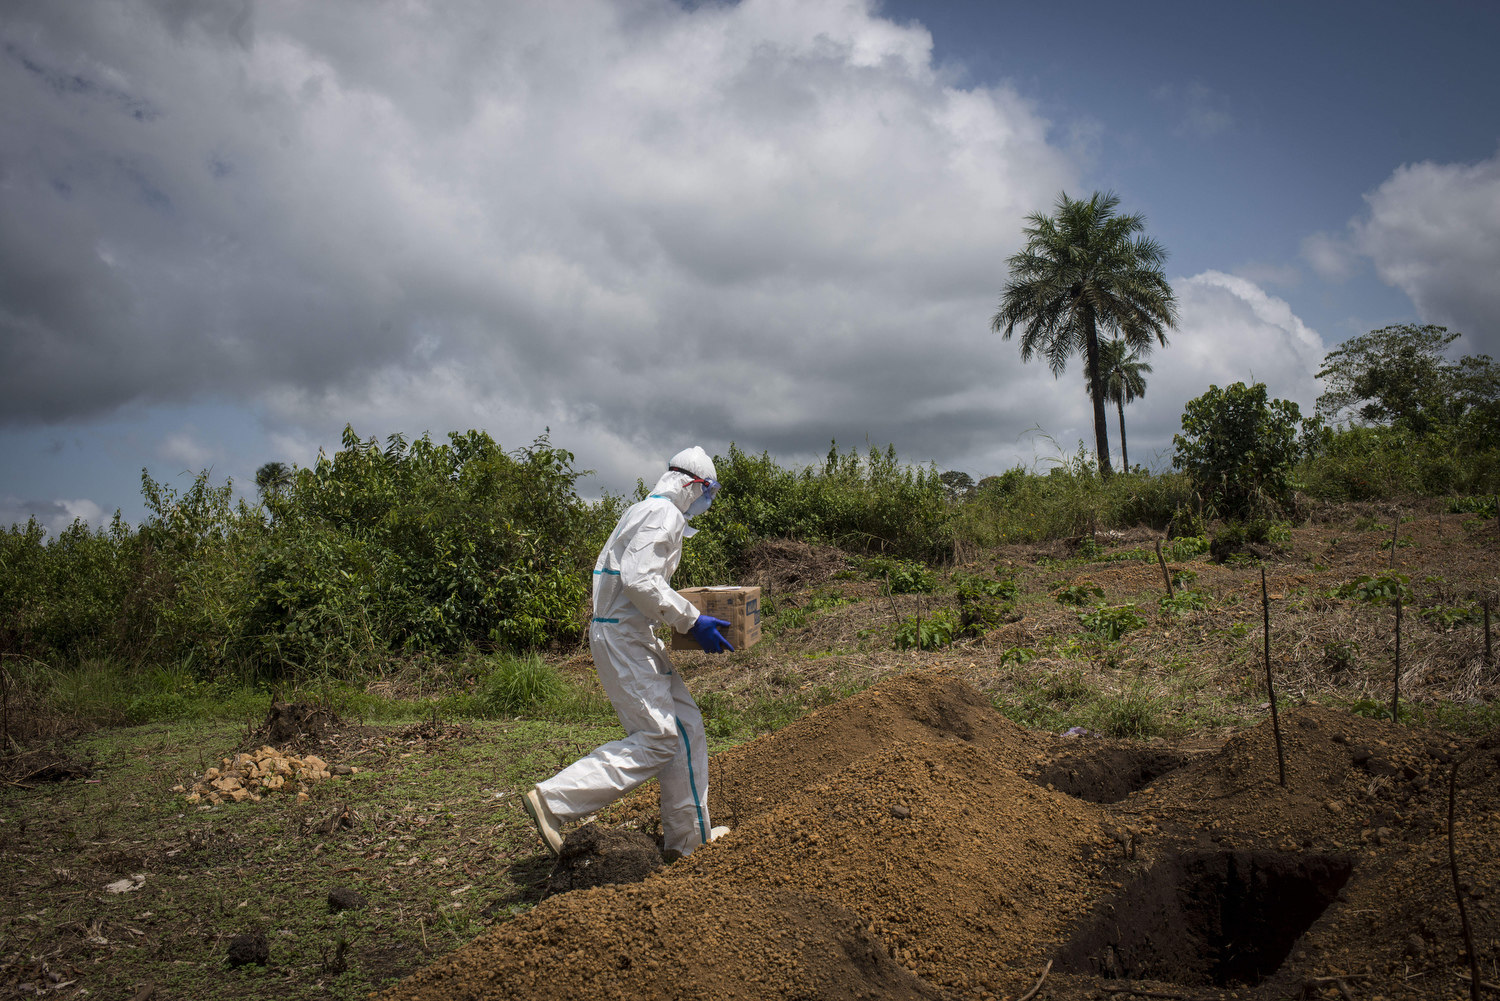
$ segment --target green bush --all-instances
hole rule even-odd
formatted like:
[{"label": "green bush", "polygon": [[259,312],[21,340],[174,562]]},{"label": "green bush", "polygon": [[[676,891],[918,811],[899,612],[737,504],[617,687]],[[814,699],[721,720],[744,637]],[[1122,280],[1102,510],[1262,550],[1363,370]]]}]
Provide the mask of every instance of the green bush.
[{"label": "green bush", "polygon": [[936,468],[902,465],[892,446],[883,451],[871,447],[864,459],[855,451],[840,453],[835,442],[821,467],[783,468],[764,453],[753,457],[732,444],[727,455],[714,460],[723,488],[711,509],[695,520],[694,527],[721,537],[729,563],[737,564],[746,546],[758,539],[791,538],[834,545],[854,553],[881,553],[916,559],[932,559],[951,553],[950,514],[952,503]]},{"label": "green bush", "polygon": [[1201,592],[1190,590],[1181,590],[1170,596],[1162,596],[1159,600],[1159,607],[1164,611],[1178,614],[1189,611],[1205,610],[1208,606],[1207,596]]},{"label": "green bush", "polygon": [[1300,410],[1295,402],[1269,399],[1265,385],[1235,383],[1224,389],[1212,385],[1204,394],[1188,402],[1182,416],[1182,433],[1174,436],[1173,466],[1186,471],[1194,489],[1210,509],[1222,517],[1235,518],[1285,509],[1291,501],[1291,472],[1301,453],[1298,442]]}]

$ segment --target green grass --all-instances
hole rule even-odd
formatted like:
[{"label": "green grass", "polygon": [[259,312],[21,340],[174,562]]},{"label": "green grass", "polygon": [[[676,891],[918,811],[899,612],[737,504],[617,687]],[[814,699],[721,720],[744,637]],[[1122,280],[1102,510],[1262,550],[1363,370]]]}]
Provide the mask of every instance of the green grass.
[{"label": "green grass", "polygon": [[[0,856],[13,893],[2,918],[5,939],[36,952],[53,950],[52,969],[76,968],[94,996],[132,996],[146,981],[177,998],[321,996],[359,998],[472,938],[488,925],[529,906],[536,898],[531,885],[550,868],[515,794],[621,732],[618,727],[527,720],[471,725],[467,732],[430,742],[393,735],[385,746],[348,756],[362,771],[314,786],[311,803],[272,794],[260,801],[197,810],[171,791],[241,744],[245,731],[225,723],[160,724],[99,732],[76,743],[70,753],[94,761],[96,780],[12,790],[0,804]],[[257,929],[267,933],[272,965],[225,970],[227,938]],[[365,910],[329,914],[326,895],[336,885],[353,886],[369,901]],[[347,804],[355,826],[320,835],[316,823]],[[104,893],[103,885],[134,873],[147,874],[141,890],[119,895]],[[347,970],[335,970],[340,940]]]}]

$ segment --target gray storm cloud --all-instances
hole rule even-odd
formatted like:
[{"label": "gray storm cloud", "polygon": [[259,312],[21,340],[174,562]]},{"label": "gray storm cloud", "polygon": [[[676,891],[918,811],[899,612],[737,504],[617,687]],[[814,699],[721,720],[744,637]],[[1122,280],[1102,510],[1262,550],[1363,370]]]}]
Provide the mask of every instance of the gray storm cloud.
[{"label": "gray storm cloud", "polygon": [[[1026,215],[1079,188],[1077,166],[1048,139],[1049,125],[1008,86],[961,87],[933,66],[927,30],[880,19],[872,4],[766,0],[685,9],[663,0],[581,3],[191,3],[127,0],[107,5],[12,2],[0,17],[0,125],[7,139],[0,157],[0,419],[14,427],[100,417],[129,402],[240,401],[289,449],[333,442],[346,420],[366,435],[482,426],[513,447],[545,428],[615,485],[689,439],[811,459],[834,437],[844,444],[897,442],[904,456],[991,471],[1034,453],[1025,428],[1079,436],[1089,411],[1075,371],[1058,384],[987,329]],[[1293,320],[1255,319],[1247,286],[1205,288],[1195,300],[1274,342]],[[1160,441],[1194,375],[1156,389],[1141,432]],[[1228,335],[1185,305],[1177,346]]]}]

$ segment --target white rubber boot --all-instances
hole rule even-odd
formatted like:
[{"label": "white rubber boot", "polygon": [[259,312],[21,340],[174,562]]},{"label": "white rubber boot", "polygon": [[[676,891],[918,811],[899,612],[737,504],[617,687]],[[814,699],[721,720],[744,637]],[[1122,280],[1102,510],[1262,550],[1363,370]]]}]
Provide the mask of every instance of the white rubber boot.
[{"label": "white rubber boot", "polygon": [[539,833],[552,855],[559,855],[564,840],[560,829],[561,825],[542,800],[535,786],[523,797],[523,806],[534,822]]}]

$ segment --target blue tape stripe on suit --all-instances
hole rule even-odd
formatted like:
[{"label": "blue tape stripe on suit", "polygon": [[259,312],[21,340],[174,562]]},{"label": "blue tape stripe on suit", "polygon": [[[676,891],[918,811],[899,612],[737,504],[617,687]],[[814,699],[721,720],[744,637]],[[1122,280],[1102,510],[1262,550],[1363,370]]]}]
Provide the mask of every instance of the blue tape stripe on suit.
[{"label": "blue tape stripe on suit", "polygon": [[592,622],[609,623],[613,623],[618,624],[620,620],[616,618],[593,617]]},{"label": "blue tape stripe on suit", "polygon": [[704,819],[702,807],[696,787],[696,782],[692,766],[691,755],[691,746],[687,735],[680,719],[676,719],[676,724],[685,746],[690,783],[690,789],[693,795],[695,808],[697,812],[701,838],[703,843],[708,843],[708,833]]},{"label": "blue tape stripe on suit", "polygon": [[594,575],[604,574],[618,576],[620,575],[620,571],[606,568],[602,569],[593,570]]}]

